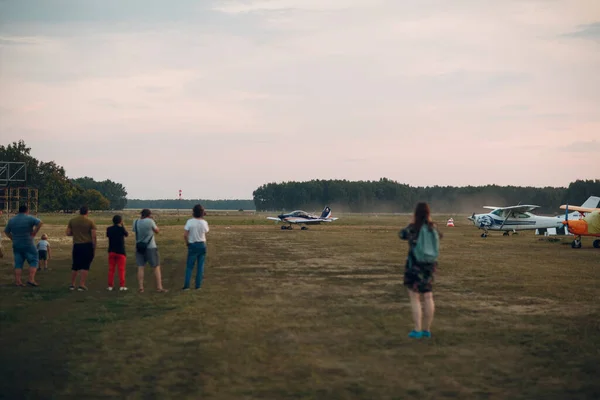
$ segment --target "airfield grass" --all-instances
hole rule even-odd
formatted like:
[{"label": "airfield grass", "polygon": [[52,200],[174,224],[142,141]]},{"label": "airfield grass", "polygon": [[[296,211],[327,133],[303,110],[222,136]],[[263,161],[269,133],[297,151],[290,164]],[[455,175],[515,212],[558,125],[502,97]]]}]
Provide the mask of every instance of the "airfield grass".
[{"label": "airfield grass", "polygon": [[[464,216],[455,217],[457,228],[442,228],[441,258],[434,289],[437,308],[431,340],[414,340],[406,337],[412,326],[408,298],[401,281],[407,245],[399,240],[396,232],[410,220],[408,215],[344,215],[335,223],[306,230],[282,231],[259,213],[210,213],[205,280],[201,291],[181,292],[186,252],[181,231],[186,215],[178,216],[166,213],[156,215],[161,231],[157,238],[161,256],[165,294],[156,293],[151,269],[146,267],[146,293],[137,293],[133,238],[128,240],[127,282],[130,292],[106,292],[107,260],[104,232],[111,214],[92,215],[99,225],[99,248],[89,276],[89,292],[69,292],[71,241],[64,236],[67,215],[41,215],[53,249],[52,270],[37,273],[39,288],[14,288],[10,242],[4,241],[5,258],[0,260],[0,398],[15,399],[123,398],[130,399],[445,399],[588,399],[600,397],[600,304],[600,252],[584,238],[582,250],[571,250],[568,237],[554,243],[527,232],[506,238],[496,233],[484,240]],[[133,214],[125,215],[129,231]],[[447,216],[435,216],[442,223]]]}]

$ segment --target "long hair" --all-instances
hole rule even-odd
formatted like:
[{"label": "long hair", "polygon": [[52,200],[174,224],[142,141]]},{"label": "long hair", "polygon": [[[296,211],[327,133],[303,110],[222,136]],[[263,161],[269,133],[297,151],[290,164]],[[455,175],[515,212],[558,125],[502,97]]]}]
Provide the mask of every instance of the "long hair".
[{"label": "long hair", "polygon": [[431,220],[430,211],[429,205],[424,202],[419,202],[416,207],[414,215],[414,223],[416,230],[420,230],[423,224],[427,224],[430,229],[433,224]]}]

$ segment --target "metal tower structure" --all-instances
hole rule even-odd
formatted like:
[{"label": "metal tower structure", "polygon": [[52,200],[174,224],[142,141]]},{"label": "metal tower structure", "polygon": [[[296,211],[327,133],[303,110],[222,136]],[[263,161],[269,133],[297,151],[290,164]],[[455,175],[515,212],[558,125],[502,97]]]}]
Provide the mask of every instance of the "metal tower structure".
[{"label": "metal tower structure", "polygon": [[27,187],[27,168],[25,162],[12,162],[0,161],[0,214],[6,223],[12,214],[16,214],[21,205],[27,205],[31,214],[38,215],[38,189]]}]

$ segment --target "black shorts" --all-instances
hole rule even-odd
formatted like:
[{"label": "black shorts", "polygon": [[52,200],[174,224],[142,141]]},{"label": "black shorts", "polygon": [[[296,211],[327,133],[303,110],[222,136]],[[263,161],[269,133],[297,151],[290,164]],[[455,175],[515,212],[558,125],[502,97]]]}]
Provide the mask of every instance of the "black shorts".
[{"label": "black shorts", "polygon": [[48,257],[47,250],[38,250],[38,254],[39,260],[47,260],[47,255]]},{"label": "black shorts", "polygon": [[94,258],[95,251],[92,243],[84,243],[82,244],[74,244],[73,246],[72,259],[73,257],[72,271],[89,270],[92,262]]}]

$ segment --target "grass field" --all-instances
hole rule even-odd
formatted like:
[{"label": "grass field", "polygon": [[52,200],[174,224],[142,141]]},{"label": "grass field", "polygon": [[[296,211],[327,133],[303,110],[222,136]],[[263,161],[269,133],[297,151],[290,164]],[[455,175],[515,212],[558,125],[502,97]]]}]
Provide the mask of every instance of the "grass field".
[{"label": "grass field", "polygon": [[[437,309],[432,339],[415,341],[406,337],[412,327],[408,299],[401,281],[407,245],[399,240],[396,232],[409,221],[409,215],[338,215],[342,219],[329,225],[283,232],[260,213],[210,213],[205,281],[202,291],[181,292],[186,252],[181,230],[187,216],[159,213],[156,220],[162,230],[157,240],[162,260],[164,285],[170,293],[155,293],[150,267],[146,273],[146,293],[137,294],[133,239],[128,240],[127,292],[106,292],[107,258],[104,232],[111,214],[92,215],[99,225],[99,249],[89,277],[89,292],[69,292],[71,240],[63,235],[69,215],[41,215],[54,252],[50,271],[38,273],[39,288],[13,287],[12,253],[0,260],[0,398],[13,399],[125,398],[130,399],[438,399],[600,399],[600,252],[584,238],[582,250],[571,250],[568,237],[555,244],[529,233],[504,238],[496,233],[484,240],[464,216],[455,217],[457,228],[443,228],[442,255],[434,289]],[[126,214],[126,225],[130,231],[133,214]],[[4,240],[4,250],[9,253],[10,243]],[[435,216],[442,223],[448,216]]]}]

